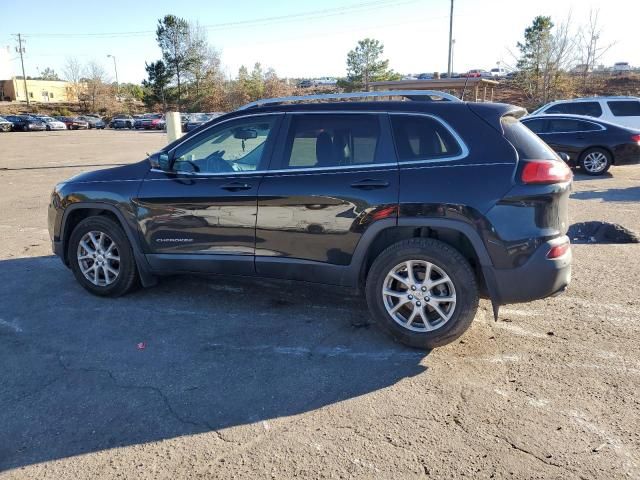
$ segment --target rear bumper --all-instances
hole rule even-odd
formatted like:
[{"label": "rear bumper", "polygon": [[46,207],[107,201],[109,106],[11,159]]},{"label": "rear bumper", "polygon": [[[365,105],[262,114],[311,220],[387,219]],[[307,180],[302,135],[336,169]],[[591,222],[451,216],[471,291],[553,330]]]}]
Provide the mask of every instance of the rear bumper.
[{"label": "rear bumper", "polygon": [[520,267],[507,269],[498,269],[491,267],[483,267],[484,272],[493,300],[500,305],[527,302],[548,297],[563,292],[568,286],[571,280],[571,271],[572,253],[570,248],[560,257],[553,259],[548,259],[547,254],[552,247],[568,241],[568,237],[564,236],[546,242],[540,246],[526,263]]}]

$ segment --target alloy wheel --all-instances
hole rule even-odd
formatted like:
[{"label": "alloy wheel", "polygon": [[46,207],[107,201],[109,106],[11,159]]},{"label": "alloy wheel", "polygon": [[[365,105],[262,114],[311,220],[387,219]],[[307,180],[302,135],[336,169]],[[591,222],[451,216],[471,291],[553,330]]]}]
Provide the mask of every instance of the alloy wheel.
[{"label": "alloy wheel", "polygon": [[598,173],[603,171],[607,166],[608,160],[605,154],[601,152],[592,152],[585,156],[583,162],[584,168],[591,173]]},{"label": "alloy wheel", "polygon": [[382,293],[384,305],[388,313],[396,323],[409,330],[416,332],[429,332],[440,328],[450,320],[455,310],[456,304],[456,291],[452,280],[444,270],[431,262],[420,260],[409,260],[396,265],[387,275],[383,283]]},{"label": "alloy wheel", "polygon": [[78,245],[77,252],[77,260],[81,271],[85,278],[94,285],[104,287],[112,284],[118,278],[120,271],[120,257],[119,250],[117,245],[110,236],[103,232],[97,231],[90,231],[83,236]]}]

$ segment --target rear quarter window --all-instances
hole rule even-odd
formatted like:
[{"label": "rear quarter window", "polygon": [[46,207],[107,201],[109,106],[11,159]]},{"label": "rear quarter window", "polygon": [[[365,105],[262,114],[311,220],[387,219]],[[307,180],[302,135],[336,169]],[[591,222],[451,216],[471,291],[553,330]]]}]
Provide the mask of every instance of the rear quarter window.
[{"label": "rear quarter window", "polygon": [[631,101],[608,101],[607,104],[611,110],[614,116],[640,116],[640,101],[629,100]]},{"label": "rear quarter window", "polygon": [[392,130],[399,162],[445,159],[462,155],[463,150],[461,146],[451,133],[443,124],[431,117],[416,115],[391,115]]},{"label": "rear quarter window", "polygon": [[553,150],[534,133],[516,118],[511,116],[504,116],[501,120],[504,136],[513,146],[516,150],[521,160],[532,160],[536,159],[540,160],[557,158]]}]

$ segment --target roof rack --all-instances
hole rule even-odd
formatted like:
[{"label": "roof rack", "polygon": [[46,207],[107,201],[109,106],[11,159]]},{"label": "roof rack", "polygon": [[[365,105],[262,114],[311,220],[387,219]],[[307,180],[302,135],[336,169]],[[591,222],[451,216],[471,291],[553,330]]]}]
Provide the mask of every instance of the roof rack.
[{"label": "roof rack", "polygon": [[388,91],[360,92],[349,93],[325,94],[294,96],[264,99],[252,102],[239,107],[238,110],[243,110],[268,105],[279,104],[289,102],[306,102],[320,100],[335,100],[376,97],[404,97],[413,100],[433,100],[433,98],[440,98],[445,101],[458,102],[462,101],[458,97],[444,92],[433,90],[392,90]]}]

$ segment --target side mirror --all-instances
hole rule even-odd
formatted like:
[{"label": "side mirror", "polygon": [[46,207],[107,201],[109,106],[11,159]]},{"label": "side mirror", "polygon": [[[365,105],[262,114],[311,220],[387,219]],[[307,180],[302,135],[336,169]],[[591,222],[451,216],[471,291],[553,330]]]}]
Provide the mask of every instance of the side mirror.
[{"label": "side mirror", "polygon": [[568,163],[570,162],[570,158],[568,154],[563,152],[557,152],[558,156],[566,163]]},{"label": "side mirror", "polygon": [[163,152],[158,155],[158,160],[159,168],[163,171],[170,171],[171,164],[170,163],[169,155]]},{"label": "side mirror", "polygon": [[170,171],[171,164],[169,155],[164,152],[157,152],[149,156],[149,160],[151,164],[152,168],[158,169],[164,171]]}]

